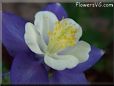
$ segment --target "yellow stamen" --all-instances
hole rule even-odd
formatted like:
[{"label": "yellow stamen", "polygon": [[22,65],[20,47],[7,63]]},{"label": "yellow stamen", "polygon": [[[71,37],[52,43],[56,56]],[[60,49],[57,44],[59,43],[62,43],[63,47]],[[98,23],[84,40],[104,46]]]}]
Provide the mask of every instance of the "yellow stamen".
[{"label": "yellow stamen", "polygon": [[53,54],[59,52],[61,50],[65,49],[65,48],[74,46],[76,42],[76,37],[75,36],[76,32],[77,32],[75,27],[67,22],[68,21],[60,22],[62,21],[58,21],[58,23],[57,21],[53,31],[51,32],[50,30],[48,33],[49,39],[48,48],[47,49],[48,53]]}]

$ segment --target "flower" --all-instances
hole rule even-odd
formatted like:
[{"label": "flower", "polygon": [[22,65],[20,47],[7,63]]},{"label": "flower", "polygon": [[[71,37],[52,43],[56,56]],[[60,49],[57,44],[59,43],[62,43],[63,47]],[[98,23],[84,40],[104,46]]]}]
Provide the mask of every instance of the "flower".
[{"label": "flower", "polygon": [[[91,50],[89,54],[89,59],[86,61],[77,65],[77,66],[71,69],[67,69],[59,71],[50,69],[48,69],[46,65],[43,63],[42,62],[41,56],[39,56],[32,52],[31,51],[26,44],[24,38],[25,29],[25,25],[27,21],[20,17],[10,13],[3,13],[2,16],[2,40],[3,44],[6,48],[12,57],[14,57],[10,72],[10,77],[12,85],[13,84],[80,84],[84,83],[87,84],[88,82],[85,76],[84,71],[85,71],[91,67],[100,59],[103,54],[102,55],[101,49],[94,47],[96,46],[91,46]],[[56,4],[55,4],[51,4],[49,5],[53,5],[52,9],[56,9],[53,7],[61,6]],[[57,10],[57,12],[54,12],[57,15],[56,13],[59,12],[61,10],[62,6]],[[60,15],[58,16],[65,16],[61,13],[66,10],[62,10]],[[52,74],[49,78],[48,73],[48,72]],[[47,5],[46,8],[47,10]],[[53,12],[53,10],[51,11]],[[33,35],[32,33],[31,35]]]},{"label": "flower", "polygon": [[[24,34],[26,44],[27,44],[30,49],[37,54],[44,54],[44,62],[50,67],[56,70],[63,70],[67,68],[70,69],[75,67],[80,63],[87,61],[89,56],[90,49],[90,45],[84,41],[79,41],[80,36],[81,38],[82,33],[82,29],[80,25],[78,24],[73,20],[69,18],[66,18],[59,21],[56,16],[56,15],[51,12],[47,11],[41,11],[37,13],[36,13],[35,17],[34,26],[32,23],[28,22],[26,23],[25,28],[25,36]],[[62,52],[64,53],[60,54],[58,54]]]}]

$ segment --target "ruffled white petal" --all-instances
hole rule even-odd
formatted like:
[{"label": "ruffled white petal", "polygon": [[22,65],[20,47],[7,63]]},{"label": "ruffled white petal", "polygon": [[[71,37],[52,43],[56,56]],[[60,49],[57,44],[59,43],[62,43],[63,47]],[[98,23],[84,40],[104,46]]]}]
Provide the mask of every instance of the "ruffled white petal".
[{"label": "ruffled white petal", "polygon": [[41,11],[37,13],[36,13],[35,17],[35,21],[34,22],[36,28],[40,33],[46,44],[47,42],[48,44],[48,32],[53,30],[55,25],[58,20],[56,16],[56,15],[49,11]]},{"label": "ruffled white petal", "polygon": [[38,41],[42,41],[40,39],[40,35],[39,34],[35,32],[34,25],[32,23],[28,22],[27,24],[26,22],[25,29],[25,36],[24,34],[25,41],[29,48],[34,52],[38,54],[43,54],[43,53],[40,48],[38,44]]},{"label": "ruffled white petal", "polygon": [[56,15],[51,12],[47,11],[41,11],[37,13],[36,13],[35,17],[34,26],[33,24],[28,22],[25,26],[25,36],[24,34],[25,41],[29,48],[34,52],[38,54],[44,54],[46,55],[45,56],[44,58],[44,62],[50,67],[56,70],[63,70],[67,68],[70,69],[76,66],[77,66],[77,64],[87,61],[89,57],[89,53],[91,49],[90,45],[86,42],[82,41],[78,41],[82,35],[82,29],[80,25],[76,22],[73,20],[69,18],[64,19],[60,22],[63,22],[63,25],[66,20],[70,25],[72,25],[76,28],[76,32],[77,30],[75,37],[76,35],[76,45],[75,47],[71,49],[72,48],[67,48],[70,49],[66,51],[65,50],[64,55],[47,55],[45,51],[47,50],[47,45],[49,41],[48,34],[48,32],[53,30],[56,24],[56,23],[58,20],[56,16]]},{"label": "ruffled white petal", "polygon": [[89,52],[91,51],[91,47],[87,42],[83,41],[78,41],[80,42],[77,42],[76,46],[74,48],[64,51],[63,54],[68,55],[72,55],[76,57],[79,61],[81,63],[87,61],[89,57]]},{"label": "ruffled white petal", "polygon": [[66,18],[61,21],[61,22],[65,22],[66,21],[71,25],[72,25],[76,28],[77,32],[76,33],[76,42],[79,40],[82,35],[82,29],[80,25],[72,19],[68,18]]},{"label": "ruffled white petal", "polygon": [[75,67],[75,65],[76,67],[79,62],[77,58],[71,55],[59,55],[51,56],[51,57],[47,55],[44,57],[44,62],[50,67],[56,70],[63,70],[67,68],[70,69]]}]

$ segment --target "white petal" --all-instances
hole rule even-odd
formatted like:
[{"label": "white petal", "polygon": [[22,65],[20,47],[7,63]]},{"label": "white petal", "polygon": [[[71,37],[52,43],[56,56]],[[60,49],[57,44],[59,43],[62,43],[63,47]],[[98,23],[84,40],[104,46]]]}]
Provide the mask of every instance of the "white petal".
[{"label": "white petal", "polygon": [[91,51],[91,47],[87,42],[83,41],[78,41],[80,42],[77,42],[76,46],[73,48],[69,50],[64,51],[64,54],[68,55],[72,55],[78,58],[80,63],[87,61],[89,57],[89,52]]},{"label": "white petal", "polygon": [[34,23],[37,29],[40,33],[45,42],[48,43],[48,32],[53,30],[55,25],[55,24],[58,20],[56,16],[56,15],[49,11],[41,11],[37,13],[36,12],[35,19]]},{"label": "white petal", "polygon": [[34,52],[38,54],[43,54],[43,53],[40,48],[38,44],[38,41],[40,41],[39,36],[35,31],[34,29],[34,25],[32,23],[28,22],[27,24],[26,22],[25,29],[25,36],[24,34],[25,41],[29,48]]},{"label": "white petal", "polygon": [[63,19],[61,22],[63,22],[67,21],[67,22],[75,27],[77,31],[76,36],[76,42],[79,40],[82,35],[82,29],[80,25],[72,19],[68,18]]},{"label": "white petal", "polygon": [[56,55],[51,57],[47,55],[44,57],[44,59],[45,63],[50,67],[56,70],[63,70],[67,68],[70,69],[76,66],[77,66],[77,65],[79,62],[77,58],[71,55]]}]

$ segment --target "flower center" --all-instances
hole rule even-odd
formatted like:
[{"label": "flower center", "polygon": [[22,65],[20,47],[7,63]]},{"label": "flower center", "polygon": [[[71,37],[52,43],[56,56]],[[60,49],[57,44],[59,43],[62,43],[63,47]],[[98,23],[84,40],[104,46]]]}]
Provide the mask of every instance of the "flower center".
[{"label": "flower center", "polygon": [[70,24],[66,21],[63,22],[59,21],[58,22],[57,21],[53,31],[49,31],[48,34],[49,38],[49,42],[48,45],[47,50],[49,54],[54,54],[68,47],[70,47],[75,46],[76,42],[76,38],[75,35],[77,31],[76,30],[74,26]]}]

